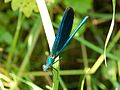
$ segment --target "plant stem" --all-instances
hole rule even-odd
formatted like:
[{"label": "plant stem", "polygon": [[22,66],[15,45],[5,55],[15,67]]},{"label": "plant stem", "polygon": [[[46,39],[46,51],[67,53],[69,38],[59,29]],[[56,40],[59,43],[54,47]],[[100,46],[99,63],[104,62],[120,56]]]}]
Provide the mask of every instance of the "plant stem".
[{"label": "plant stem", "polygon": [[[87,51],[85,45],[81,45],[82,54],[84,66],[85,67],[84,70],[88,69],[88,57],[87,59],[88,55],[87,57]],[[90,75],[86,75],[86,77],[82,79],[86,79],[87,90],[91,90],[91,78],[90,80],[91,76]],[[83,37],[84,39],[84,36]]]},{"label": "plant stem", "polygon": [[[59,77],[61,77],[59,76],[59,71],[61,70],[59,69],[60,67],[59,67],[59,62],[56,62],[53,66],[55,69],[53,69],[53,87],[52,88],[53,90],[58,90],[58,86],[59,86]],[[56,58],[56,61],[58,58]],[[55,69],[57,69],[55,70]],[[57,71],[56,71],[57,70]]]},{"label": "plant stem", "polygon": [[[21,76],[26,69],[26,67],[28,63],[33,50],[35,46],[37,40],[40,32],[40,28],[38,28],[38,26],[40,27],[43,26],[40,24],[40,19],[38,17],[36,21],[36,22],[33,27],[32,30],[31,34],[29,38],[32,36],[33,40],[32,38],[32,42],[28,49],[27,55],[26,53],[24,60],[23,58],[23,61],[20,67],[20,69],[18,75],[19,76]],[[41,26],[40,26],[38,25],[41,25]]]},{"label": "plant stem", "polygon": [[[101,54],[103,54],[103,49],[100,48],[91,43],[86,40],[82,38],[78,38],[74,37],[74,38],[83,44],[95,51]],[[119,61],[119,57],[116,56],[111,54],[112,53],[107,52],[107,57],[113,60]]]},{"label": "plant stem", "polygon": [[9,71],[11,68],[11,63],[13,56],[16,46],[20,32],[21,22],[22,24],[21,20],[22,22],[22,14],[20,10],[19,11],[18,20],[16,30],[12,44],[10,50],[9,54],[7,58],[7,61],[6,66]]}]

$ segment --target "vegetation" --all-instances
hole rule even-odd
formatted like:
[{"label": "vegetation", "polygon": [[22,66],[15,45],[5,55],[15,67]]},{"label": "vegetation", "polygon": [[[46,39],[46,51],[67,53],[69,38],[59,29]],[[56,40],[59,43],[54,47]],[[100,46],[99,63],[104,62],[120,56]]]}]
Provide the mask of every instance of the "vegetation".
[{"label": "vegetation", "polygon": [[[51,49],[50,41],[47,42],[46,35],[49,35],[49,32],[44,32],[45,28],[43,24],[43,18],[39,15],[44,12],[39,13],[39,9],[37,6],[36,0],[1,0],[0,3],[0,90],[44,90],[48,89],[61,90],[120,90],[120,50],[119,39],[120,39],[119,22],[120,12],[119,14],[120,3],[119,5],[120,0],[77,0],[45,0],[51,19],[55,31],[56,33],[59,26],[64,10],[68,7],[72,7],[75,13],[73,26],[72,31],[78,26],[80,22],[85,16],[89,16],[88,20],[71,41],[60,55],[60,61],[54,64],[54,67],[59,71],[52,70],[52,69],[45,73],[42,69],[42,65],[46,63],[47,58],[49,55],[49,45]],[[104,61],[105,57],[107,62],[105,65]]]}]

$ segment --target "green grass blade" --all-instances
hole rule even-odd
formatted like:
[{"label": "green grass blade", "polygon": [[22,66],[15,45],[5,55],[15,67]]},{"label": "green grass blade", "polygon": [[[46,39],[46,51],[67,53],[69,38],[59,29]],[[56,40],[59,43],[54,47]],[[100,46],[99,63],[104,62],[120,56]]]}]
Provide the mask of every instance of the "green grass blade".
[{"label": "green grass blade", "polygon": [[19,10],[18,20],[15,34],[12,44],[10,48],[10,51],[8,55],[7,60],[6,66],[9,71],[11,67],[11,63],[15,49],[16,49],[16,45],[19,37],[20,31],[22,20],[22,12]]},{"label": "green grass blade", "polygon": [[67,88],[61,77],[59,77],[59,80],[61,85],[63,89],[63,90],[67,90]]},{"label": "green grass blade", "polygon": [[[97,52],[101,54],[103,54],[104,51],[102,51],[104,50],[94,45],[86,40],[82,38],[79,38],[75,37],[76,41],[77,40],[88,47]],[[107,52],[106,56],[111,59],[114,60],[115,60],[119,61],[119,57],[113,55]]]},{"label": "green grass blade", "polygon": [[15,79],[20,81],[24,83],[32,88],[32,90],[44,90],[33,83],[27,80],[21,79],[23,78],[18,77],[14,74],[11,74],[11,76]]},{"label": "green grass blade", "polygon": [[[30,33],[32,34],[30,36],[33,35],[33,36],[35,38],[33,38],[31,46],[29,46],[29,48],[24,58],[21,66],[20,65],[20,69],[18,73],[18,76],[21,76],[26,69],[26,67],[28,63],[33,50],[39,35],[40,31],[39,27],[41,27],[43,26],[41,24],[40,24],[40,20],[41,19],[37,18],[36,22],[33,27],[32,30],[34,31],[35,30],[35,33],[33,32]],[[33,34],[31,33],[34,33],[34,35]],[[38,26],[40,25],[41,25],[41,26]],[[30,38],[32,37],[28,37]]]},{"label": "green grass blade", "polygon": [[112,0],[113,8],[113,15],[112,20],[108,34],[106,39],[104,49],[104,54],[105,64],[107,67],[106,58],[106,49],[108,45],[108,43],[110,39],[111,35],[113,31],[115,19],[115,10],[116,4],[116,0]]},{"label": "green grass blade", "polygon": [[[104,60],[104,56],[105,55],[101,54],[98,59],[97,59],[95,63],[90,70],[91,73],[95,73],[95,72],[100,66]],[[111,50],[120,38],[120,31],[118,31],[118,32],[108,46],[107,50],[109,51],[107,52],[111,51]],[[118,62],[119,62],[119,61],[118,60]]]}]

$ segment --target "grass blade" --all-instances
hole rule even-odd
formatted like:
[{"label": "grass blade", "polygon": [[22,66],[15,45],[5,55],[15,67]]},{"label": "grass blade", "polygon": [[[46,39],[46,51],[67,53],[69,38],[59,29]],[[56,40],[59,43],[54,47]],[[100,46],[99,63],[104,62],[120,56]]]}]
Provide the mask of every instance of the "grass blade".
[{"label": "grass blade", "polygon": [[113,15],[112,20],[108,34],[106,39],[104,49],[104,54],[105,64],[107,67],[106,58],[106,49],[109,41],[112,33],[113,31],[115,19],[115,10],[116,4],[116,0],[112,0],[113,8]]}]

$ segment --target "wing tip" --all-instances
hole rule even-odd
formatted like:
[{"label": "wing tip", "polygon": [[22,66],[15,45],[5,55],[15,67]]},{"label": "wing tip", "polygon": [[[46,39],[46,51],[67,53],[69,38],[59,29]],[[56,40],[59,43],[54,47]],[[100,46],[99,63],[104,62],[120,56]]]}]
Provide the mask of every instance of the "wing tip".
[{"label": "wing tip", "polygon": [[74,11],[72,7],[67,7],[66,10],[68,12],[74,13]]}]

